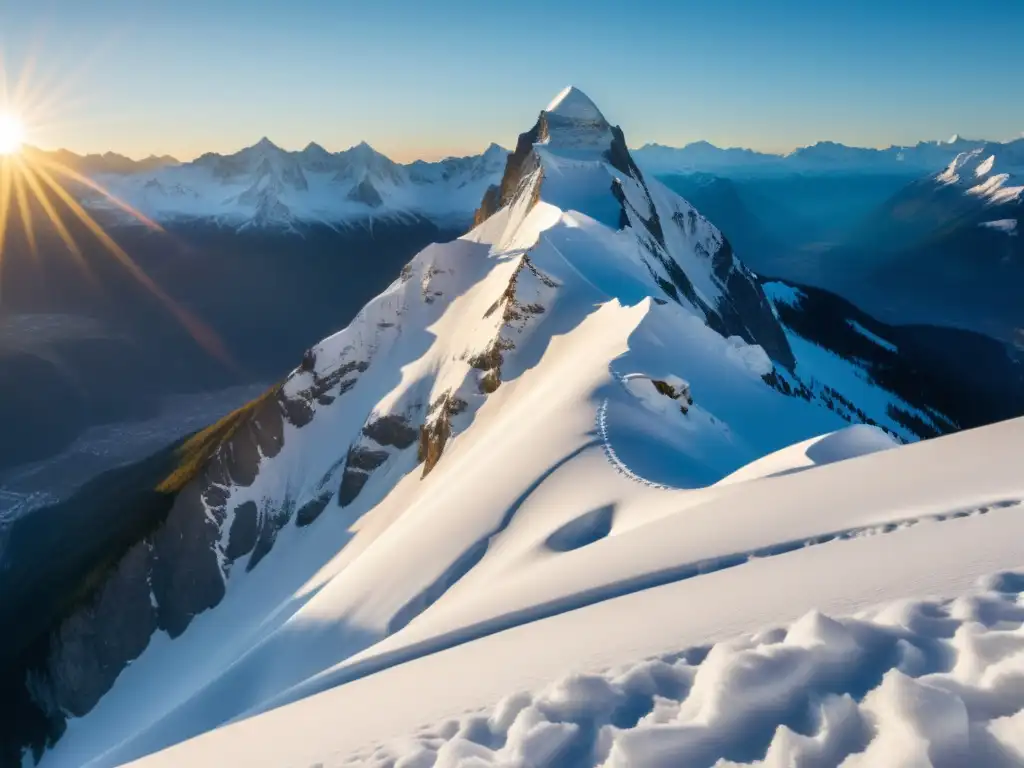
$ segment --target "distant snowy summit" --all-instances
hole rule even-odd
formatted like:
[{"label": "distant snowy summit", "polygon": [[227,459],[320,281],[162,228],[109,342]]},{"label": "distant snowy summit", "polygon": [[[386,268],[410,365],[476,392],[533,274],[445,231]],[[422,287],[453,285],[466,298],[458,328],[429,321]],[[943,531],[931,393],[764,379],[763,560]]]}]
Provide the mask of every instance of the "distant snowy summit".
[{"label": "distant snowy summit", "polygon": [[647,144],[632,152],[640,166],[653,173],[680,173],[707,172],[757,174],[806,173],[905,173],[909,175],[922,175],[940,171],[962,153],[972,152],[984,146],[1002,146],[996,143],[964,139],[955,135],[946,141],[923,141],[911,146],[892,146],[885,149],[854,147],[831,141],[822,141],[783,155],[759,152],[743,148],[721,148],[702,140],[678,148],[655,144]]},{"label": "distant snowy summit", "polygon": [[[265,137],[255,144],[230,155],[208,153],[188,163],[150,161],[134,164],[89,162],[85,171],[130,206],[157,222],[202,220],[240,229],[270,227],[290,229],[309,224],[343,225],[381,219],[404,220],[423,218],[437,221],[468,220],[486,188],[501,178],[507,152],[494,143],[481,155],[445,159],[438,162],[396,163],[364,142],[347,150],[333,153],[314,143],[295,153],[281,148]],[[85,205],[117,216],[119,212],[104,197],[83,191]]]},{"label": "distant snowy summit", "polygon": [[1024,138],[1004,144],[988,144],[957,155],[943,172],[936,177],[939,183],[963,187],[967,193],[991,204],[1019,203],[1024,195]]}]

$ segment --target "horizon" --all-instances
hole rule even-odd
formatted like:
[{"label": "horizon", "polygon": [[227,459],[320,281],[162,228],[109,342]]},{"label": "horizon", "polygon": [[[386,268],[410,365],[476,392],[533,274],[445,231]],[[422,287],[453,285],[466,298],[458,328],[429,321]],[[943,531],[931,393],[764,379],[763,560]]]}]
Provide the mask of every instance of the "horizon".
[{"label": "horizon", "polygon": [[[289,148],[264,135],[255,141],[225,152],[204,152],[191,157],[179,157],[166,153],[161,154],[131,155],[112,149],[97,152],[79,153],[64,147],[43,147],[27,143],[23,145],[25,149],[49,153],[70,152],[81,157],[92,157],[108,155],[115,155],[137,162],[153,159],[172,159],[181,164],[191,163],[205,154],[232,155],[266,141],[284,152],[299,153],[313,145],[318,146],[331,154],[338,154],[364,144],[380,154],[393,159],[365,139],[341,149],[332,149],[315,140],[308,141],[299,148]],[[770,152],[739,146],[721,146],[705,139],[697,139],[681,145],[672,145],[650,142],[640,145],[628,142],[630,151],[636,151],[651,146],[673,149],[684,149],[693,145],[704,144],[719,150],[743,150],[783,158],[797,150],[820,144],[837,144],[853,149],[879,150],[906,148],[921,144],[950,144],[959,140],[974,143],[1009,143],[1024,138],[1023,134],[1006,139],[995,139],[984,137],[967,137],[957,134],[945,139],[923,139],[907,144],[893,144],[882,146],[861,146],[841,143],[827,138],[819,139],[811,144],[794,147],[784,152]],[[483,155],[493,145],[507,152],[513,151],[515,142],[508,146],[495,141],[489,143],[481,149],[458,155],[446,155],[438,157],[414,157],[408,160],[395,161],[403,166],[419,161],[432,162]]]},{"label": "horizon", "polygon": [[[958,133],[1004,142],[1024,131],[1024,103],[1002,96],[1015,88],[1014,31],[1024,24],[1024,5],[984,0],[967,14],[955,0],[909,0],[898,5],[868,0],[852,8],[823,7],[808,0],[786,0],[769,8],[747,0],[641,1],[627,16],[610,0],[569,0],[552,9],[539,0],[522,0],[519,25],[508,25],[503,11],[464,0],[444,0],[427,9],[387,0],[368,7],[297,0],[284,13],[267,1],[226,0],[213,9],[198,1],[138,3],[110,0],[84,8],[70,0],[43,0],[28,7],[0,9],[0,49],[7,92],[22,99],[7,107],[27,123],[25,143],[90,155],[111,151],[132,158],[169,155],[185,162],[209,151],[225,154],[250,144],[253,133],[273,136],[280,147],[295,147],[314,140],[333,151],[365,141],[398,162],[475,154],[492,141],[508,148],[552,96],[568,83],[579,84],[625,133],[631,146],[653,143],[679,147],[699,140],[779,155],[824,140],[864,147],[902,146]],[[985,57],[963,47],[935,45],[949,35],[985,41]],[[501,66],[508,42],[513,40],[523,65]]]}]

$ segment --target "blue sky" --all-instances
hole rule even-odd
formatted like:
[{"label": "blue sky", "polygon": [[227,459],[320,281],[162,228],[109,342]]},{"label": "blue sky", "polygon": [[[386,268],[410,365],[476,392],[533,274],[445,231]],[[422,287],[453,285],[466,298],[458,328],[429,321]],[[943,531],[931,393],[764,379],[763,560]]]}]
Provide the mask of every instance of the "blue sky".
[{"label": "blue sky", "polygon": [[[1024,102],[1017,58],[1024,29],[1024,0],[860,0],[848,2],[793,0],[517,0],[506,4],[483,0],[173,0],[0,0],[0,42],[9,84],[23,78],[49,105],[28,115],[33,143],[85,152],[113,150],[134,156],[166,152],[187,159],[203,151],[233,151],[266,135],[285,148],[300,148],[312,139],[335,151],[364,139],[398,160],[478,152],[492,140],[509,146],[556,92],[571,82],[587,92],[635,146],[650,141],[677,145],[698,139],[780,152],[824,138],[872,147],[959,134],[1004,140],[1024,132]],[[24,74],[29,60],[36,61],[31,77]]]}]

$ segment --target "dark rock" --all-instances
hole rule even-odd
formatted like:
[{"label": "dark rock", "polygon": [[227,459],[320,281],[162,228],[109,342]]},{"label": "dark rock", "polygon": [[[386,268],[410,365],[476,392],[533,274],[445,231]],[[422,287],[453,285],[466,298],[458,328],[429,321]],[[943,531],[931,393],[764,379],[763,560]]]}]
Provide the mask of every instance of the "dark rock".
[{"label": "dark rock", "polygon": [[725,264],[729,264],[724,283],[726,291],[717,308],[722,319],[726,335],[739,335],[750,343],[759,344],[773,361],[782,365],[791,372],[795,369],[796,361],[785,334],[784,330],[772,311],[771,307],[756,277],[734,261],[728,241],[723,237],[722,245],[713,258],[716,275],[726,269]]},{"label": "dark rock", "polygon": [[316,362],[316,355],[314,350],[311,348],[304,353],[300,364],[300,371],[310,372],[315,370]]},{"label": "dark rock", "polygon": [[313,415],[313,410],[307,401],[301,398],[296,398],[288,397],[282,394],[279,401],[284,414],[285,419],[292,425],[300,428],[305,426],[312,421]]},{"label": "dark rock", "polygon": [[368,178],[364,178],[359,184],[352,188],[347,197],[348,200],[361,203],[370,207],[375,208],[379,207],[383,204],[383,200],[379,192]]},{"label": "dark rock", "polygon": [[253,570],[258,564],[271,550],[276,540],[277,534],[288,522],[291,518],[293,509],[293,502],[286,500],[280,509],[266,509],[260,518],[260,528],[254,548],[246,567],[247,572]]},{"label": "dark rock", "polygon": [[202,501],[200,483],[192,482],[178,495],[164,523],[153,535],[153,568],[151,578],[153,593],[158,606],[158,625],[172,637],[176,637],[184,631],[194,616],[220,602],[224,594],[224,577],[220,569],[217,553],[220,529],[207,515]]},{"label": "dark rock", "polygon": [[492,393],[500,387],[501,381],[500,375],[498,369],[492,369],[487,371],[480,379],[479,386],[481,393],[486,394]]},{"label": "dark rock", "polygon": [[355,500],[370,477],[370,472],[354,468],[346,468],[343,474],[338,496],[338,502],[339,506],[343,507],[347,506]]},{"label": "dark rock", "polygon": [[47,680],[51,701],[63,711],[77,717],[85,716],[112,686],[123,667],[142,654],[157,626],[156,610],[152,604],[147,576],[151,565],[151,552],[148,545],[140,543],[132,547],[88,603],[62,623],[52,638],[47,667],[49,674]]},{"label": "dark rock", "polygon": [[317,519],[329,503],[331,496],[328,492],[317,497],[300,507],[296,514],[296,525],[299,527],[307,526]]},{"label": "dark rock", "polygon": [[486,371],[500,368],[503,362],[502,348],[496,343],[488,347],[485,351],[473,356],[467,361],[471,367],[479,370]]},{"label": "dark rock", "polygon": [[474,219],[473,226],[475,227],[484,222],[500,208],[500,200],[501,190],[498,185],[491,185],[485,192],[483,199],[480,206],[474,213]]},{"label": "dark rock", "polygon": [[424,464],[423,477],[427,476],[440,459],[447,441],[451,433],[450,421],[446,412],[442,412],[440,416],[432,422],[424,425],[421,429],[418,453],[419,460]]},{"label": "dark rock", "polygon": [[[534,144],[547,136],[546,115],[542,112],[531,131],[519,135],[515,150],[507,156],[505,170],[500,185],[496,192],[492,186],[486,191],[480,206],[474,214],[474,222],[479,223],[485,220],[513,200],[524,178],[528,177],[530,173],[539,169],[533,150]],[[537,203],[535,198],[531,204]]]},{"label": "dark rock", "polygon": [[381,445],[392,446],[402,449],[409,447],[416,442],[417,436],[416,430],[409,426],[408,422],[404,417],[396,415],[387,415],[365,425],[362,431],[364,435],[374,440]]},{"label": "dark rock", "polygon": [[354,447],[349,450],[347,458],[346,466],[352,468],[367,471],[371,471],[382,465],[390,457],[387,451],[373,449],[362,447]]},{"label": "dark rock", "polygon": [[255,502],[250,500],[239,505],[235,508],[233,520],[229,533],[228,544],[225,551],[225,555],[229,561],[233,562],[252,551],[256,543],[259,527],[259,517],[258,508]]}]

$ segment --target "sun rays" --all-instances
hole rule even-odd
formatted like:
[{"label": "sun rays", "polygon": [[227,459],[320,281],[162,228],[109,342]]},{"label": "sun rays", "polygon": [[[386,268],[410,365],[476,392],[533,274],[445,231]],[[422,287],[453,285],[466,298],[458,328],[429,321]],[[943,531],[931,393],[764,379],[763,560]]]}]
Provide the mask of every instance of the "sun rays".
[{"label": "sun rays", "polygon": [[88,211],[83,198],[99,199],[116,214],[154,231],[163,231],[159,225],[114,195],[95,179],[57,159],[57,153],[49,153],[31,146],[35,128],[47,122],[47,110],[53,108],[54,98],[31,88],[27,81],[33,70],[30,61],[22,70],[22,74],[13,89],[9,87],[7,73],[0,57],[0,310],[3,305],[3,271],[5,259],[12,257],[12,227],[16,225],[22,232],[31,257],[37,257],[41,244],[40,231],[44,226],[56,234],[68,256],[78,264],[85,279],[96,282],[75,232],[86,232],[159,303],[165,308],[202,348],[222,362],[230,363],[226,350],[215,333],[162,289]]},{"label": "sun rays", "polygon": [[14,153],[20,150],[25,137],[25,132],[23,124],[21,120],[17,115],[0,113],[0,156]]}]

